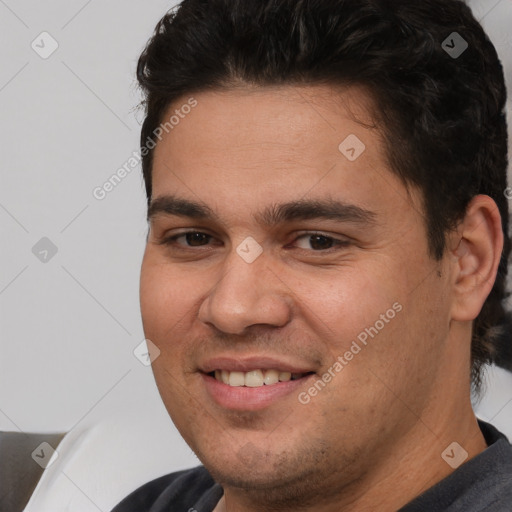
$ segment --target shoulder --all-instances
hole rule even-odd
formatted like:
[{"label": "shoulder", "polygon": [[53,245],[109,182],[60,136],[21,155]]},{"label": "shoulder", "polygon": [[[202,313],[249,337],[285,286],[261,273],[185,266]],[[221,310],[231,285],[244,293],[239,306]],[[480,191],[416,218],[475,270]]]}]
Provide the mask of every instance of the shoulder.
[{"label": "shoulder", "polygon": [[142,510],[150,512],[172,512],[176,510],[181,512],[193,509],[198,502],[204,502],[209,500],[213,503],[217,502],[222,494],[222,489],[213,479],[203,466],[172,473],[158,478],[143,485],[130,494],[115,507],[111,512],[138,512]]},{"label": "shoulder", "polygon": [[488,448],[456,469],[453,473],[418,497],[399,511],[401,512],[465,512],[510,512],[512,501],[512,447],[506,436],[496,429],[493,425],[479,420],[478,423],[487,443]]}]

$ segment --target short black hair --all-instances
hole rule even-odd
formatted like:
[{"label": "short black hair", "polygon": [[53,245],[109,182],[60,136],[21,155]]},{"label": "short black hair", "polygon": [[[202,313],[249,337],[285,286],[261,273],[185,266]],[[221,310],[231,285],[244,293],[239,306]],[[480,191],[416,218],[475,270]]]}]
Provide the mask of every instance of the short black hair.
[{"label": "short black hair", "polygon": [[250,86],[325,84],[336,86],[362,85],[373,98],[378,111],[373,113],[384,137],[389,165],[406,186],[415,185],[422,192],[430,254],[438,261],[444,253],[446,233],[461,220],[471,199],[478,194],[486,194],[495,201],[500,211],[505,242],[495,284],[480,313],[473,323],[471,379],[474,391],[480,392],[483,364],[497,361],[497,337],[503,338],[505,285],[509,252],[507,186],[507,131],[505,111],[506,93],[502,67],[493,45],[464,2],[456,0],[185,0],[161,19],[138,62],[137,77],[144,94],[146,114],[141,133],[141,146],[146,149],[142,162],[148,205],[152,194],[152,149],[147,151],[147,143],[162,122],[169,106],[181,97],[197,92]]}]

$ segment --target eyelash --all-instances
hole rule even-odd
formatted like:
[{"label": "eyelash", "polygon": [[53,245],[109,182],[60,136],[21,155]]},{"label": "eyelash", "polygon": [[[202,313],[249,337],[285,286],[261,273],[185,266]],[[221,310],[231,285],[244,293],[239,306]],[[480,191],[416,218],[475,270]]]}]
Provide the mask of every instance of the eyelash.
[{"label": "eyelash", "polygon": [[[320,232],[308,232],[302,234],[295,238],[294,242],[302,238],[318,236],[329,240],[333,242],[333,246],[323,250],[305,249],[300,249],[305,251],[318,253],[325,252],[331,252],[337,248],[349,246],[350,242],[338,239]],[[160,241],[159,244],[171,247],[176,246],[185,250],[194,250],[194,247],[190,246],[180,246],[176,244],[177,239],[190,234],[199,234],[204,235],[212,239],[213,235],[199,231],[187,231],[166,238]],[[204,246],[195,246],[198,247],[206,247]]]}]

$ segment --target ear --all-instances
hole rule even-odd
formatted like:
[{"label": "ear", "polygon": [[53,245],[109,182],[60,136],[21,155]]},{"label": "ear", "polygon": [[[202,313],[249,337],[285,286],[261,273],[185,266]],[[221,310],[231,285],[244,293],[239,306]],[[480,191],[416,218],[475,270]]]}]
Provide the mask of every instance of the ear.
[{"label": "ear", "polygon": [[450,235],[450,249],[452,257],[453,283],[454,299],[452,303],[452,319],[458,321],[472,321],[477,317],[494,284],[503,248],[503,235],[500,212],[493,199],[485,195],[478,195],[473,198],[467,207],[465,216],[459,225],[457,231]]}]

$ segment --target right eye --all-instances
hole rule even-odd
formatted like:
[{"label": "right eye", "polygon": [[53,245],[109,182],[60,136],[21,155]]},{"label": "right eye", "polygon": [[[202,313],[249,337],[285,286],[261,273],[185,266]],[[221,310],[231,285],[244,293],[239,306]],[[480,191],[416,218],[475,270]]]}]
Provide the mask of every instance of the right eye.
[{"label": "right eye", "polygon": [[[163,245],[174,246],[180,246],[186,248],[205,246],[213,237],[205,233],[200,232],[196,231],[190,231],[171,236],[164,239],[160,242]],[[184,244],[177,241],[181,239],[184,239]]]}]

